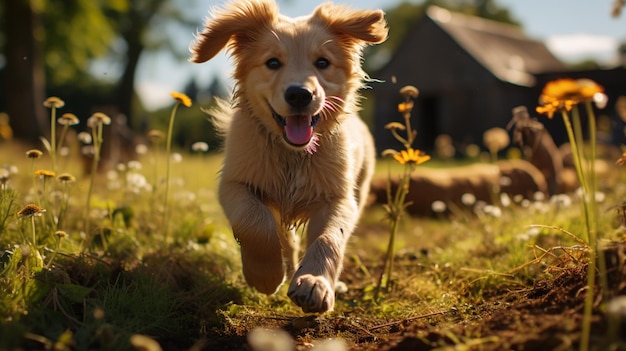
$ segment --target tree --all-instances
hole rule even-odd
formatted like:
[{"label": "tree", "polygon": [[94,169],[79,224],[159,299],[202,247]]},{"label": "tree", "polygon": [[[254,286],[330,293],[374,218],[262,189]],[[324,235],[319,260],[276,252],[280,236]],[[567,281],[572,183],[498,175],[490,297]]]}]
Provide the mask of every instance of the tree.
[{"label": "tree", "polygon": [[[72,87],[74,91],[82,91],[76,86],[91,87],[102,84],[101,77],[92,76],[89,66],[95,59],[108,55],[118,61],[121,74],[112,98],[118,111],[126,115],[130,121],[132,114],[135,75],[140,56],[147,49],[161,48],[174,45],[161,32],[165,24],[173,22],[191,23],[184,19],[177,6],[173,6],[174,0],[99,0],[87,1],[77,0],[55,1],[19,0],[0,0],[0,12],[2,16],[4,40],[0,40],[0,49],[4,54],[5,64],[2,68],[5,82],[6,112],[10,115],[16,138],[35,141],[48,131],[49,122],[42,104],[48,91],[59,91],[58,87]],[[108,76],[108,81],[118,78],[114,74]]]},{"label": "tree", "polygon": [[123,60],[124,64],[121,77],[117,85],[116,98],[118,112],[128,117],[128,123],[133,125],[133,109],[135,76],[142,53],[147,50],[155,50],[169,47],[169,52],[176,54],[172,40],[168,37],[163,29],[168,23],[175,22],[187,26],[195,26],[196,24],[186,19],[179,9],[180,3],[173,7],[173,0],[136,0],[128,2],[128,8],[123,11],[113,11],[108,14],[118,31],[120,39],[124,41],[126,48]]},{"label": "tree", "polygon": [[33,6],[33,2],[26,0],[2,0],[2,8],[5,37],[5,51],[10,54],[5,55],[5,72],[6,110],[10,117],[14,135],[19,136],[26,141],[35,142],[41,134],[45,119],[45,112],[42,104],[45,97],[45,83],[41,45],[41,23],[37,9]]}]

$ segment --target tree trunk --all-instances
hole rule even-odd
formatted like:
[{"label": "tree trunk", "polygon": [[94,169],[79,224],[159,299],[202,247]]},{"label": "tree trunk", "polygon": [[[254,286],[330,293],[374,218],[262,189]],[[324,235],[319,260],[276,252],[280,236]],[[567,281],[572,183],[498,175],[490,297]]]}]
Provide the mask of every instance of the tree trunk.
[{"label": "tree trunk", "polygon": [[135,121],[133,120],[132,111],[132,105],[134,94],[134,88],[135,76],[140,56],[144,48],[138,37],[136,38],[126,38],[128,49],[126,56],[127,60],[123,74],[118,85],[117,94],[117,103],[119,112],[127,117],[127,123],[129,126],[133,126]]},{"label": "tree trunk", "polygon": [[6,38],[6,64],[5,68],[6,76],[6,94],[7,104],[6,108],[9,115],[15,138],[36,144],[40,136],[49,129],[44,126],[49,125],[48,118],[43,103],[45,99],[45,77],[40,38],[43,34],[43,29],[35,12],[30,0],[4,0],[4,18]]}]

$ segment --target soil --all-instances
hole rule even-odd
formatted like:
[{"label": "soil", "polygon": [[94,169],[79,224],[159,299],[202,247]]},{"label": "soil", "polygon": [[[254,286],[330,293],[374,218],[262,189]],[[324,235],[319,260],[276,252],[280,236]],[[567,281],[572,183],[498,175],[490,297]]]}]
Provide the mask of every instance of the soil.
[{"label": "soil", "polygon": [[[260,316],[256,322],[252,316],[241,329],[234,328],[217,338],[209,338],[204,345],[208,349],[250,350],[245,338],[250,326],[259,325],[280,328],[287,331],[295,340],[297,350],[310,349],[314,340],[340,336],[347,340],[351,350],[372,350],[419,351],[460,347],[465,350],[578,350],[581,340],[587,281],[587,266],[583,264],[571,265],[559,268],[551,279],[537,280],[532,287],[514,290],[485,291],[480,301],[460,313],[445,311],[379,325],[371,326],[371,321],[359,321],[358,316],[314,316],[277,318],[273,320]],[[610,289],[604,298],[600,287],[595,289],[590,343],[593,349],[626,350],[626,328],[622,327],[617,337],[609,338],[607,334],[607,321],[605,313],[601,311],[602,301],[626,294],[626,243],[614,243],[604,252]],[[342,277],[347,283],[359,281],[361,272],[356,266],[347,262]]]}]

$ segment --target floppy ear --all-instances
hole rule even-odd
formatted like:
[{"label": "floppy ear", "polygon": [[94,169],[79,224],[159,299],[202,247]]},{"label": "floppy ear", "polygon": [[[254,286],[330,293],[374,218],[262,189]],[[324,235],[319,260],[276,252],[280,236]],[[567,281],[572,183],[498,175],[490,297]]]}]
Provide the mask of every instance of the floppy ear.
[{"label": "floppy ear", "polygon": [[357,10],[341,5],[334,5],[330,3],[324,3],[316,8],[313,18],[321,21],[327,25],[330,30],[339,35],[345,35],[352,38],[360,40],[364,43],[377,44],[387,40],[388,31],[387,24],[384,18],[384,12],[381,10]]},{"label": "floppy ear", "polygon": [[236,50],[242,48],[248,43],[254,40],[259,31],[267,27],[275,20],[278,15],[278,8],[273,0],[233,0],[228,4],[211,12],[211,16],[207,19],[203,31],[197,34],[196,40],[191,43],[190,50],[192,54],[189,60],[196,63],[204,62],[212,58],[230,43],[230,47]]}]

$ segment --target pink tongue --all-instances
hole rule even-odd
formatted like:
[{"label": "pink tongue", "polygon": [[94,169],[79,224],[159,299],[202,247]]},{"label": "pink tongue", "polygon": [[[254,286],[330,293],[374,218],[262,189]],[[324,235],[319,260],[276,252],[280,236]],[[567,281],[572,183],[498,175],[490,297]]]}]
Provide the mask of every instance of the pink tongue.
[{"label": "pink tongue", "polygon": [[288,141],[295,145],[302,145],[307,144],[310,140],[313,133],[313,129],[311,125],[311,117],[307,116],[287,116],[286,119],[286,123],[285,130]]}]

